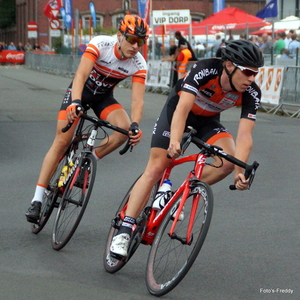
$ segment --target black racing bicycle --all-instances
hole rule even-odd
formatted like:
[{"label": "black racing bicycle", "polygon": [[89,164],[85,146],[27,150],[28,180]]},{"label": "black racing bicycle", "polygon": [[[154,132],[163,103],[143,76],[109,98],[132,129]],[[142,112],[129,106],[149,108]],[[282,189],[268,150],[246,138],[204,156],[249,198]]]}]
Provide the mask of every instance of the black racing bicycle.
[{"label": "black racing bicycle", "polygon": [[[89,116],[85,111],[81,116],[74,136],[67,150],[60,159],[58,166],[51,179],[43,197],[43,203],[41,209],[40,217],[37,223],[32,225],[32,232],[36,234],[43,229],[52,213],[54,208],[58,208],[53,227],[52,236],[52,245],[53,249],[58,250],[62,249],[70,240],[77,228],[81,220],[86,208],[91,195],[96,175],[97,163],[92,153],[94,146],[96,140],[102,140],[109,136],[106,128],[116,131],[128,136],[128,131],[111,124],[108,121]],[[118,151],[121,155],[127,152],[130,147],[129,139],[122,150]],[[61,131],[65,132],[71,127],[72,123],[70,123]]]}]

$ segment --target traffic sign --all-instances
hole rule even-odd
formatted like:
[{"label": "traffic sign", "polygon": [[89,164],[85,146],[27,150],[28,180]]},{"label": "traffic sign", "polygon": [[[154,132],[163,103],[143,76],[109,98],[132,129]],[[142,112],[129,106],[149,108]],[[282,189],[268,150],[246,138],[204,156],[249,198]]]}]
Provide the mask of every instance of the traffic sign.
[{"label": "traffic sign", "polygon": [[38,27],[37,23],[33,21],[29,21],[27,25],[28,32],[29,31],[37,31]]},{"label": "traffic sign", "polygon": [[29,21],[27,24],[28,36],[28,38],[37,38],[38,34],[37,36],[37,31],[38,27],[37,23],[33,21]]},{"label": "traffic sign", "polygon": [[59,30],[60,28],[60,22],[57,18],[54,18],[50,19],[49,25],[52,30]]}]

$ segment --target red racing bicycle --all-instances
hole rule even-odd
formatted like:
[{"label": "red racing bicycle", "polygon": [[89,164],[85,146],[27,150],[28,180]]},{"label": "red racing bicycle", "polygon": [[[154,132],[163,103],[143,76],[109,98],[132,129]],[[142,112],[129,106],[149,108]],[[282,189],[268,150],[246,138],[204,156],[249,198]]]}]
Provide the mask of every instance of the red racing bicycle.
[{"label": "red racing bicycle", "polygon": [[[147,205],[137,219],[127,257],[119,260],[110,255],[110,247],[113,237],[117,234],[125,214],[129,197],[134,184],[130,188],[120,205],[112,221],[107,240],[103,261],[105,270],[110,273],[114,273],[121,269],[130,259],[140,244],[151,245],[146,271],[146,284],[150,293],[156,296],[161,296],[169,292],[178,285],[190,269],[198,255],[205,240],[211,221],[213,210],[213,193],[211,187],[200,180],[205,165],[218,166],[208,163],[208,158],[212,156],[219,157],[222,165],[222,158],[245,169],[245,175],[249,180],[249,189],[259,164],[255,161],[251,166],[226,153],[219,147],[207,144],[195,136],[196,130],[190,128],[189,132],[184,134],[182,142],[182,155],[192,142],[200,149],[199,153],[171,160],[170,164],[166,169],[161,179],[152,189]],[[163,209],[159,211],[153,209],[152,205],[158,188],[164,180],[170,178],[173,168],[188,162],[194,162],[194,167]],[[235,190],[235,185],[229,187]],[[179,217],[184,211],[184,217]]]}]

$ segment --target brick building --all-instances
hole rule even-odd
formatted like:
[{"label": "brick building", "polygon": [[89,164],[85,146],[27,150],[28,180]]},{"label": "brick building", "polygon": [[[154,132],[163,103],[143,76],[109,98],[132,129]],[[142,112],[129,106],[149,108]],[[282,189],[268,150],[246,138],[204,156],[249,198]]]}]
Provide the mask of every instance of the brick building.
[{"label": "brick building", "polygon": [[[16,43],[21,42],[26,43],[28,39],[27,24],[30,21],[35,21],[38,25],[38,35],[36,40],[40,43],[51,43],[48,18],[45,16],[43,11],[45,6],[49,0],[16,0],[16,26],[13,37],[11,34],[11,39]],[[137,0],[116,0],[112,1],[102,0],[94,0],[97,17],[97,23],[105,29],[116,28],[119,20],[127,11],[134,13],[138,13]],[[152,0],[152,10],[167,9],[190,9],[192,20],[196,21],[200,21],[211,15],[213,12],[213,0]],[[236,7],[246,11],[249,13],[254,15],[265,6],[266,1],[252,0],[253,1],[238,0],[234,1],[226,1],[226,7],[229,6]],[[90,15],[89,4],[90,1],[73,0],[73,11],[78,9],[83,21],[83,28],[88,28]],[[2,36],[0,36],[0,40],[7,40]],[[57,18],[61,19],[60,14]],[[34,38],[31,42],[35,42]]]}]

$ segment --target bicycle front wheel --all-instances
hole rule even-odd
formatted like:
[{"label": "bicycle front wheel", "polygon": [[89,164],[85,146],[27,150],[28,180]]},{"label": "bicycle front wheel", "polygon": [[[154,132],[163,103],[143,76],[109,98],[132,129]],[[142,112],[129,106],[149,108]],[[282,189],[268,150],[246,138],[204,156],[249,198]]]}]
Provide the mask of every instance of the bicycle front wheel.
[{"label": "bicycle front wheel", "polygon": [[58,206],[57,200],[60,194],[60,191],[57,185],[60,177],[61,171],[63,167],[66,163],[66,157],[64,156],[60,161],[56,170],[51,179],[47,188],[44,193],[43,198],[43,202],[41,209],[40,218],[37,224],[33,223],[31,229],[33,233],[38,234],[44,227],[48,221],[51,215],[54,208]]},{"label": "bicycle front wheel", "polygon": [[53,228],[52,237],[52,245],[53,249],[58,250],[62,249],[69,241],[78,227],[86,208],[92,191],[95,179],[97,164],[95,159],[92,154],[88,154],[83,157],[79,163],[79,165],[69,179],[64,193],[58,209]]},{"label": "bicycle front wheel", "polygon": [[[156,296],[161,296],[171,291],[182,280],[189,270],[194,262],[203,244],[207,234],[212,216],[213,206],[213,195],[210,186],[203,182],[199,182],[196,187],[189,194],[184,204],[184,215],[182,220],[178,220],[175,229],[175,235],[171,238],[169,233],[174,220],[174,213],[177,209],[179,204],[182,200],[182,194],[177,197],[167,213],[155,236],[148,258],[146,274],[146,281],[147,287],[150,293]],[[191,237],[190,241],[186,242],[187,232],[191,232]],[[191,215],[194,220],[193,222],[190,221]],[[191,230],[187,229],[192,225]]]}]

